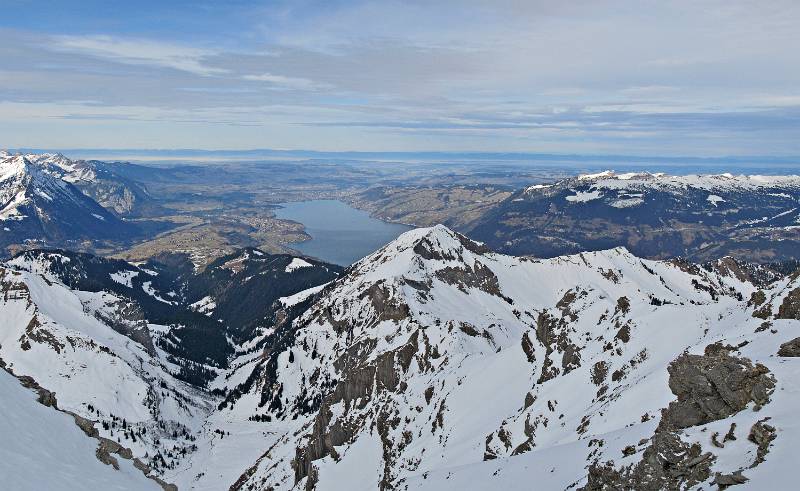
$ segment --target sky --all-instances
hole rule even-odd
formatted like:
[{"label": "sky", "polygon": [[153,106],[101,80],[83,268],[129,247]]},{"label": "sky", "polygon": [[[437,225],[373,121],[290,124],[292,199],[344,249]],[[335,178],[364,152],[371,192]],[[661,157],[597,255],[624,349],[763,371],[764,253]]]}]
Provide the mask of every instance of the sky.
[{"label": "sky", "polygon": [[800,156],[800,3],[796,0],[602,0],[272,1],[117,1],[0,0],[0,148],[89,148],[302,149],[332,151],[447,151],[719,156]]}]

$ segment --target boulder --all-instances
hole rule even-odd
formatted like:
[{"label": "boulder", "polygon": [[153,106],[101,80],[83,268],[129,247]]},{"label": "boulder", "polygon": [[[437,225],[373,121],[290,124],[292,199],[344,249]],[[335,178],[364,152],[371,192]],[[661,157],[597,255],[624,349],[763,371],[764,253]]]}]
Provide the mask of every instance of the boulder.
[{"label": "boulder", "polygon": [[787,357],[800,357],[800,336],[794,339],[785,343],[781,344],[778,352],[778,356]]}]

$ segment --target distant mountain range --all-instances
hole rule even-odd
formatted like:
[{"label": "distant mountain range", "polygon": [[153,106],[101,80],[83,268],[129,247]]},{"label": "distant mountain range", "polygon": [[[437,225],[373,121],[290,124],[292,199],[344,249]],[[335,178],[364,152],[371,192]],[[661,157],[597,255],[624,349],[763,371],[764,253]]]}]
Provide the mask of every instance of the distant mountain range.
[{"label": "distant mountain range", "polygon": [[[131,159],[135,157],[158,159],[181,158],[189,159],[206,158],[236,158],[249,159],[272,158],[293,158],[375,160],[392,160],[445,162],[450,161],[517,161],[522,163],[541,162],[563,162],[586,163],[599,162],[645,164],[736,164],[747,165],[770,164],[796,164],[800,162],[800,156],[727,156],[709,157],[687,156],[657,156],[604,154],[571,154],[520,152],[469,152],[447,151],[330,151],[270,149],[228,150],[189,149],[59,149],[60,152],[72,155],[80,155],[86,158],[114,158]],[[26,148],[15,150],[22,153],[48,153],[52,150]]]},{"label": "distant mountain range", "polygon": [[661,174],[605,172],[563,180],[552,184],[531,186],[518,191],[485,211],[482,216],[463,228],[470,236],[506,253],[546,257],[623,246],[639,256],[651,258],[683,257],[703,261],[731,255],[742,259],[763,262],[800,258],[800,176],[746,176],[729,174],[674,176]]},{"label": "distant mountain range", "polygon": [[[33,390],[42,404],[67,412],[95,443],[97,459],[119,469],[130,485],[186,489],[531,489],[648,489],[721,488],[746,482],[759,488],[786,489],[794,482],[800,367],[800,277],[729,258],[699,264],[641,259],[622,247],[540,260],[505,256],[442,226],[410,231],[345,270],[304,258],[247,249],[221,259],[199,274],[177,254],[137,265],[60,251],[30,251],[17,256],[0,267],[0,365]],[[63,464],[76,482],[106,479],[95,467],[77,459]],[[638,199],[615,190],[608,207],[620,200]],[[22,424],[6,438],[16,439],[31,426]],[[130,480],[134,467],[153,479]],[[606,187],[568,193],[591,193],[611,193]],[[25,397],[16,387],[9,389],[15,402]],[[31,442],[31,447],[44,449],[48,442]]]}]

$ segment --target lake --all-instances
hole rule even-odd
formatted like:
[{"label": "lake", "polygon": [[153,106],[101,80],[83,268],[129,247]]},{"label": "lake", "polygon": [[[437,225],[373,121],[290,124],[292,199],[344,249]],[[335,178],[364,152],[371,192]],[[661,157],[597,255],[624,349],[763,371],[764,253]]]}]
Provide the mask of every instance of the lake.
[{"label": "lake", "polygon": [[284,203],[274,212],[278,218],[295,221],[304,224],[306,233],[312,237],[310,240],[289,245],[304,254],[329,262],[346,266],[375,251],[404,232],[413,228],[405,225],[390,223],[370,217],[368,213],[354,208],[345,203],[335,200],[314,200],[298,202]]}]

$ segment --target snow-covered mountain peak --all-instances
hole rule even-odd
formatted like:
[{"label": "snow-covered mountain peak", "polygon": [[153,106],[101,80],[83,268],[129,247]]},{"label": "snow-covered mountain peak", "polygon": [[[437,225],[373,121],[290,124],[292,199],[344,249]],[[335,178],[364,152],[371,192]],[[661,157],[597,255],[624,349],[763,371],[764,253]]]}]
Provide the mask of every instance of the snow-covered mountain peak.
[{"label": "snow-covered mountain peak", "polygon": [[[751,296],[762,302],[760,316],[777,318],[792,309],[792,285],[759,293],[743,266],[728,258],[706,268],[683,261],[654,261],[639,259],[623,247],[546,259],[525,259],[498,254],[441,226],[411,231],[347,270],[346,274],[306,297],[308,304],[275,331],[278,343],[236,378],[247,381],[236,388],[229,415],[245,414],[258,421],[291,422],[267,459],[242,477],[251,485],[267,483],[278,488],[324,488],[343,481],[366,488],[441,487],[447,475],[483,467],[483,482],[465,488],[486,488],[486,475],[505,475],[496,470],[514,462],[530,471],[543,456],[562,447],[569,450],[570,465],[548,460],[541,476],[560,475],[548,488],[567,489],[593,461],[615,459],[628,445],[647,440],[658,423],[660,410],[671,402],[668,366],[687,349],[695,353],[720,340],[742,347],[766,329],[744,306]],[[424,482],[438,469],[445,469],[434,484]],[[718,470],[728,472],[737,468],[721,460]],[[753,426],[749,415],[738,424]],[[509,476],[496,478],[510,486]]]},{"label": "snow-covered mountain peak", "polygon": [[97,170],[91,162],[81,161],[74,161],[66,157],[60,153],[43,153],[41,154],[26,154],[24,157],[34,165],[59,178],[71,183],[84,182],[94,182],[97,178]]},{"label": "snow-covered mountain peak", "polygon": [[426,251],[439,254],[453,253],[461,251],[469,244],[473,244],[472,249],[479,247],[480,245],[453,231],[444,225],[439,224],[431,227],[413,229],[402,234],[375,253],[374,256],[384,256],[394,254],[398,254],[410,249],[412,250],[416,248],[421,251],[420,247],[424,247]]},{"label": "snow-covered mountain peak", "polygon": [[79,180],[84,186],[93,166],[78,165],[58,154],[9,155],[0,158],[0,220],[3,232],[0,236],[0,250],[17,247],[22,244],[54,245],[63,246],[85,238],[98,239],[118,239],[131,236],[137,228],[121,221],[96,201],[85,194],[77,186]]},{"label": "snow-covered mountain peak", "polygon": [[10,181],[20,182],[26,178],[30,177],[49,182],[59,182],[62,173],[61,169],[52,162],[47,160],[32,160],[31,156],[19,155],[8,155],[0,159],[0,183],[4,183]]},{"label": "snow-covered mountain peak", "polygon": [[38,201],[52,202],[58,195],[69,195],[66,189],[66,183],[53,176],[52,169],[49,164],[37,165],[30,161],[27,157],[20,155],[14,155],[0,160],[0,219],[20,219],[25,215],[18,210],[21,206]]},{"label": "snow-covered mountain peak", "polygon": [[351,269],[359,274],[369,274],[370,279],[385,279],[418,273],[424,270],[433,271],[459,263],[472,267],[480,255],[491,253],[483,244],[474,241],[440,224],[432,227],[414,229],[403,234],[374,253],[357,262]]},{"label": "snow-covered mountain peak", "polygon": [[590,183],[598,188],[608,189],[641,188],[655,187],[684,189],[689,188],[708,190],[732,190],[736,189],[749,190],[779,187],[800,188],[800,176],[796,175],[776,176],[754,175],[736,175],[729,173],[715,174],[671,175],[663,173],[639,172],[618,173],[612,170],[591,174],[582,174],[576,178],[566,180],[578,183]]},{"label": "snow-covered mountain peak", "polygon": [[97,178],[97,172],[96,165],[91,162],[72,160],[60,153],[43,153],[13,154],[6,151],[0,153],[0,167],[12,167],[17,172],[21,171],[22,160],[26,161],[28,167],[27,172],[36,169],[54,177],[72,183],[83,182],[87,183],[94,182]]},{"label": "snow-covered mountain peak", "polygon": [[29,172],[31,164],[23,155],[16,155],[14,156],[6,154],[7,155],[0,155],[0,182],[23,175]]},{"label": "snow-covered mountain peak", "polygon": [[[512,257],[494,252],[440,225],[410,232],[341,273],[320,275],[315,287],[287,294],[275,291],[278,308],[244,320],[234,308],[263,297],[276,277],[285,282],[324,268],[310,258],[298,259],[248,249],[211,263],[194,287],[180,287],[155,263],[142,267],[65,251],[23,252],[0,273],[0,313],[13,321],[0,330],[0,356],[19,374],[29,375],[57,394],[59,405],[104,426],[100,435],[118,438],[161,476],[183,489],[450,489],[527,489],[532,478],[546,489],[601,489],[604,482],[618,489],[677,489],[684,478],[710,487],[717,471],[725,478],[739,471],[758,484],[791,465],[796,434],[797,368],[788,358],[800,345],[796,330],[800,316],[800,278],[776,276],[758,283],[759,268],[727,258],[701,266],[680,260],[641,260],[622,247],[545,259]],[[207,322],[209,328],[196,332],[202,341],[236,319],[245,328],[219,338],[235,344],[226,363],[209,364],[183,348],[194,332],[173,324]],[[676,458],[674,477],[650,472],[651,456]],[[180,382],[192,366],[208,376],[207,392]],[[694,412],[684,401],[697,397],[711,403]],[[722,395],[708,393],[707,379]]]}]

